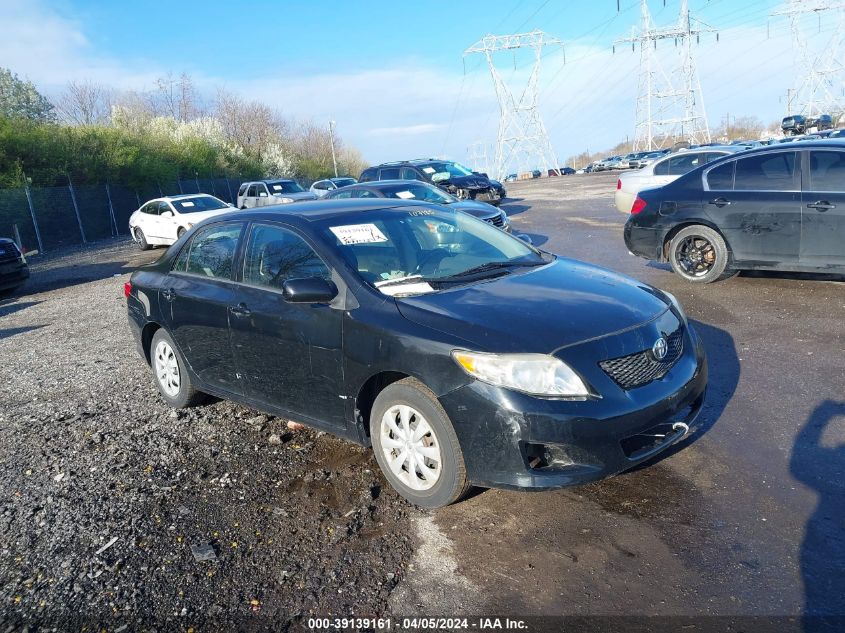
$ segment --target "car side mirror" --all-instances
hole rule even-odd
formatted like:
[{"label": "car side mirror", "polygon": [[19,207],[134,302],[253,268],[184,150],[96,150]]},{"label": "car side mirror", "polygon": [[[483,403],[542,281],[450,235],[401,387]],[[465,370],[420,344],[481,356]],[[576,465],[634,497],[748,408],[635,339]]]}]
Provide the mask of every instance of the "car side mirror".
[{"label": "car side mirror", "polygon": [[290,303],[305,303],[309,304],[320,303],[329,303],[337,296],[338,290],[334,283],[321,277],[311,277],[305,278],[289,279],[282,284],[284,300]]},{"label": "car side mirror", "polygon": [[232,203],[227,203],[227,206],[231,208],[236,208],[234,204]]},{"label": "car side mirror", "polygon": [[160,214],[161,217],[170,218],[174,217],[174,215],[172,211],[168,210],[164,211]]}]

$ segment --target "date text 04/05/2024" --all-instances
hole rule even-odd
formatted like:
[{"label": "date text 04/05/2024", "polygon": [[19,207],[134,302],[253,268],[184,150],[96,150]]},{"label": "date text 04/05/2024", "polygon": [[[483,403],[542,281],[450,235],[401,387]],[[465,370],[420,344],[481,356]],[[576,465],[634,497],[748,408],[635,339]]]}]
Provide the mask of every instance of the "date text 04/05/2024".
[{"label": "date text 04/05/2024", "polygon": [[526,622],[518,619],[489,617],[466,618],[422,617],[396,619],[388,618],[309,618],[308,623],[308,628],[315,631],[372,629],[379,630],[392,630],[394,626],[401,630],[527,630]]}]

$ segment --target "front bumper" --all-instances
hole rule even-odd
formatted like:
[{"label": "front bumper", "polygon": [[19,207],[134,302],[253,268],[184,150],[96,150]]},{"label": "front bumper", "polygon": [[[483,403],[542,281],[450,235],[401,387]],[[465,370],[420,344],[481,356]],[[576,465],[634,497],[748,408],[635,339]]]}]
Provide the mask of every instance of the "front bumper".
[{"label": "front bumper", "polygon": [[626,470],[664,451],[695,430],[695,421],[702,406],[708,378],[707,364],[702,345],[692,329],[688,328],[687,348],[679,361],[663,378],[643,387],[626,391],[624,395],[579,402],[536,398],[476,381],[439,398],[451,420],[461,445],[469,479],[476,485],[487,487],[542,490],[581,484],[605,478]]}]

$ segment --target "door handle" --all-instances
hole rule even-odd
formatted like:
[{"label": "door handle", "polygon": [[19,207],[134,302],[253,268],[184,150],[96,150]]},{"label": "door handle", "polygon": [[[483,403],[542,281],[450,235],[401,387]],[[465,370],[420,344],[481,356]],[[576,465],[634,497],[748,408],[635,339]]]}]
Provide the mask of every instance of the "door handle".
[{"label": "door handle", "polygon": [[727,206],[731,204],[731,202],[725,198],[720,197],[710,201],[707,203],[720,208]]},{"label": "door handle", "polygon": [[175,299],[176,295],[173,289],[169,288],[162,291],[162,295],[166,301],[172,301]]},{"label": "door handle", "polygon": [[817,210],[821,212],[824,212],[828,210],[836,208],[836,205],[832,204],[827,201],[818,201],[807,205],[808,208],[812,208]]},{"label": "door handle", "polygon": [[234,316],[239,317],[245,317],[250,315],[251,313],[246,304],[242,302],[235,306],[230,306],[229,310]]}]

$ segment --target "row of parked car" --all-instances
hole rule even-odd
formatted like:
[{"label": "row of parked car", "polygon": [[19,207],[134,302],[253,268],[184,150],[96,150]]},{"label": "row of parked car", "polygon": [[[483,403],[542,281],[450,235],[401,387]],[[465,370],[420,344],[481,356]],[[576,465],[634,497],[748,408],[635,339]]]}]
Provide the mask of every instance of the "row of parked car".
[{"label": "row of parked car", "polygon": [[507,194],[504,185],[482,173],[475,172],[454,161],[431,159],[417,159],[383,164],[364,169],[359,179],[348,177],[331,178],[314,182],[307,191],[293,179],[274,179],[245,182],[239,187],[235,204],[230,204],[208,194],[188,194],[162,197],[148,201],[130,216],[129,224],[131,236],[143,250],[159,245],[171,245],[194,225],[205,219],[228,212],[235,208],[243,210],[325,198],[384,198],[417,199],[445,205],[468,212],[509,232],[510,224],[506,214],[497,208]]}]

